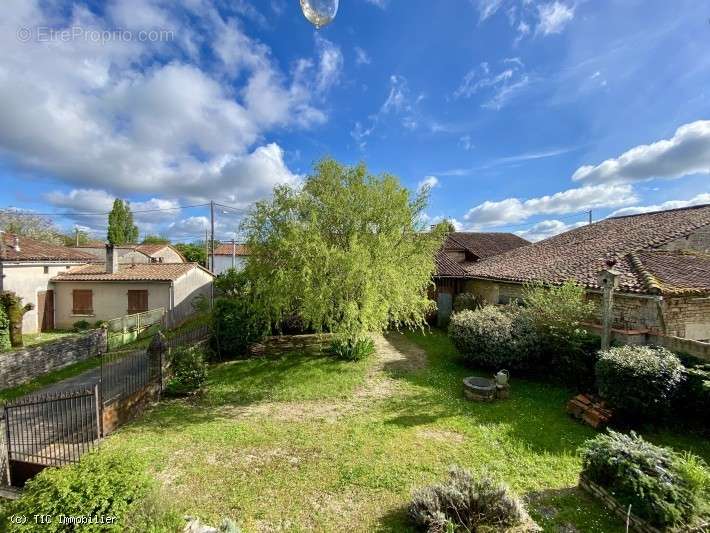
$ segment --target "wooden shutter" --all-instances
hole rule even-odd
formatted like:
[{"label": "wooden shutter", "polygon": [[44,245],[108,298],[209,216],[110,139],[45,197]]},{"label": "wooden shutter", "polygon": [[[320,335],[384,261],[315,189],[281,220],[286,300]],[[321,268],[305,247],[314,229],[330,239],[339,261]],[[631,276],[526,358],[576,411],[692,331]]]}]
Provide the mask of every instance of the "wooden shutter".
[{"label": "wooden shutter", "polygon": [[75,289],[73,292],[73,314],[78,315],[86,315],[93,314],[93,295],[92,290],[79,290]]},{"label": "wooden shutter", "polygon": [[136,313],[148,311],[148,290],[128,290],[128,313]]}]

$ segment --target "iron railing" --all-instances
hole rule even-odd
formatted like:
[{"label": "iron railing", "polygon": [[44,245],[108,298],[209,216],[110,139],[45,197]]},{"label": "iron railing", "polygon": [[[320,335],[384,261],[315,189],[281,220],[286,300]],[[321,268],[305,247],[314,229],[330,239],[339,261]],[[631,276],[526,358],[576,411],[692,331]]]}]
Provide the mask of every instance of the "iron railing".
[{"label": "iron railing", "polygon": [[130,343],[140,338],[143,338],[156,332],[164,320],[165,312],[165,308],[161,307],[141,313],[127,315],[107,321],[107,341],[109,349],[114,349]]}]

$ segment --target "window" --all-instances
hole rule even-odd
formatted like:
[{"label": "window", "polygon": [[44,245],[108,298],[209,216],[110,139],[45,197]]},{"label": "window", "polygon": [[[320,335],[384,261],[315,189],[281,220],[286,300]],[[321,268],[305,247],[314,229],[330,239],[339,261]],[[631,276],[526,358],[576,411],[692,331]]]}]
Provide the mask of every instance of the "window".
[{"label": "window", "polygon": [[44,274],[48,274],[49,272],[49,268],[48,266],[44,266],[43,268]]},{"label": "window", "polygon": [[89,315],[93,314],[93,295],[92,290],[73,290],[73,309],[72,313],[76,315]]},{"label": "window", "polygon": [[148,311],[148,290],[128,290],[128,314],[137,313]]}]

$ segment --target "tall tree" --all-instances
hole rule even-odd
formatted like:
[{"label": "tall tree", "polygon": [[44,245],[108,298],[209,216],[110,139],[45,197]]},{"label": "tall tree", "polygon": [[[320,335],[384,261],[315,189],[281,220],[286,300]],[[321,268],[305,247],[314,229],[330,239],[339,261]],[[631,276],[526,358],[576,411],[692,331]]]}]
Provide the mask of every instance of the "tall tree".
[{"label": "tall tree", "polygon": [[427,296],[434,270],[434,255],[443,240],[443,227],[426,233],[419,220],[428,200],[428,190],[423,190],[415,195],[400,185],[396,177],[388,174],[377,176],[369,174],[364,164],[348,168],[331,159],[324,159],[316,165],[314,174],[307,178],[301,189],[283,185],[275,188],[272,200],[258,203],[244,222],[250,254],[245,272],[253,291],[253,299],[274,325],[295,313],[313,330],[334,332],[340,340],[354,345],[364,340],[369,332],[379,332],[390,326],[418,327],[424,324],[425,316],[435,305]]},{"label": "tall tree", "polygon": [[108,231],[107,236],[108,240],[111,244],[118,245],[128,244],[137,242],[139,234],[138,228],[133,221],[133,216],[130,207],[129,202],[119,199],[115,199],[112,209],[108,216]]},{"label": "tall tree", "polygon": [[44,242],[52,244],[62,244],[62,237],[60,231],[54,224],[50,218],[34,214],[30,212],[11,209],[4,209],[0,211],[0,230],[11,234],[15,234],[29,237]]}]

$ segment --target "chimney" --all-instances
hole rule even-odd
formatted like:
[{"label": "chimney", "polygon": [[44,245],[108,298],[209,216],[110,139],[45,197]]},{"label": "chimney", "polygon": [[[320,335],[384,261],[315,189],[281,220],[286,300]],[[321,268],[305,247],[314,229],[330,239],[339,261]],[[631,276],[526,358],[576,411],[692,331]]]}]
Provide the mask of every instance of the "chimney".
[{"label": "chimney", "polygon": [[14,238],[14,251],[18,253],[21,251],[20,245],[19,236],[15,235]]},{"label": "chimney", "polygon": [[119,269],[118,266],[118,254],[115,250],[114,245],[107,243],[106,246],[106,273],[110,274],[117,273]]}]

